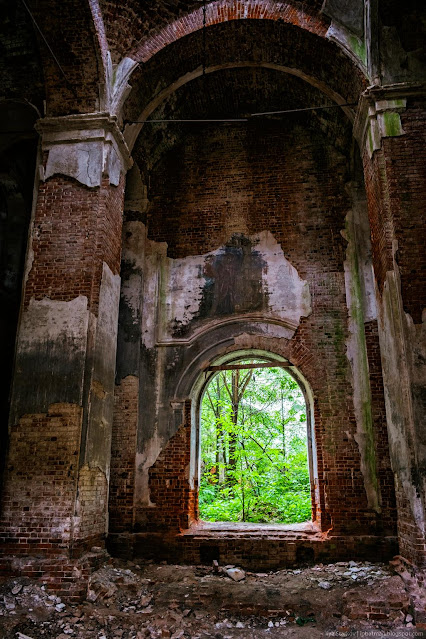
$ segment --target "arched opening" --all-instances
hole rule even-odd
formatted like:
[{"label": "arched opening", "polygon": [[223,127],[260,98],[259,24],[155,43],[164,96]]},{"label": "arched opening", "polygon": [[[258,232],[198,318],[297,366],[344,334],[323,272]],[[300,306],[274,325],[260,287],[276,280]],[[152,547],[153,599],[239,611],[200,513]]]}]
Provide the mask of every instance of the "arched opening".
[{"label": "arched opening", "polygon": [[220,367],[204,390],[200,411],[201,423],[201,436],[199,506],[200,519],[211,521],[237,521],[263,523],[301,523],[311,518],[311,509],[306,413],[306,403],[299,385],[284,367],[260,360],[249,358],[236,364]]},{"label": "arched opening", "polygon": [[[312,385],[312,392],[296,368],[290,367],[306,398],[306,423],[312,518],[321,531],[356,533],[382,517],[376,508],[385,479],[377,479],[375,456],[368,454],[384,429],[375,406],[375,424],[358,409],[368,383],[368,367],[361,368],[354,354],[364,362],[375,349],[375,325],[364,327],[365,319],[374,323],[373,295],[363,180],[354,178],[353,108],[367,82],[362,66],[356,64],[333,42],[294,24],[256,19],[227,21],[183,33],[133,67],[131,91],[123,103],[124,136],[131,149],[141,188],[137,197],[126,195],[120,326],[117,401],[117,422],[126,424],[125,440],[137,442],[124,453],[122,431],[118,432],[113,471],[111,520],[115,534],[132,529],[137,534],[177,531],[185,535],[199,518],[199,488],[203,478],[200,423],[203,399],[214,374],[208,367],[256,358],[268,363],[280,353],[306,374]],[[130,422],[128,417],[129,395],[135,400]],[[313,432],[314,406],[315,410],[316,454]],[[276,115],[255,117],[273,111]],[[315,57],[304,54],[315,49]]]},{"label": "arched opening", "polygon": [[209,522],[242,522],[267,525],[282,525],[301,524],[315,519],[318,507],[316,503],[317,467],[311,391],[301,372],[282,356],[254,349],[225,354],[215,358],[198,379],[192,392],[192,448],[191,453],[192,485],[198,488],[198,506],[199,520]]}]

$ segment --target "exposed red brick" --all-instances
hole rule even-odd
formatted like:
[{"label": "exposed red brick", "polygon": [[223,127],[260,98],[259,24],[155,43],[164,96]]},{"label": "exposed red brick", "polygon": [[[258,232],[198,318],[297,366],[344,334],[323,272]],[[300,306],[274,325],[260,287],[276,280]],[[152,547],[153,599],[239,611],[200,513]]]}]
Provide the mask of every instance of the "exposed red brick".
[{"label": "exposed red brick", "polygon": [[[279,21],[289,23],[320,36],[324,37],[329,26],[322,15],[308,13],[303,6],[294,4],[290,2],[271,2],[264,0],[250,0],[246,2],[229,2],[229,0],[220,0],[216,2],[209,3],[206,13],[206,27],[217,24],[234,20],[251,19],[257,19]],[[135,59],[145,62],[163,48],[180,38],[203,28],[203,9],[199,8],[190,14],[170,23],[162,29],[137,45],[130,55]]]},{"label": "exposed red brick", "polygon": [[27,306],[31,298],[69,301],[80,295],[87,297],[89,306],[95,313],[98,303],[103,261],[107,264],[114,274],[118,274],[120,269],[122,213],[124,180],[120,186],[114,188],[105,180],[100,188],[92,189],[84,186],[72,179],[56,175],[40,185],[37,201],[31,245],[33,257],[31,268],[26,283],[23,302]]},{"label": "exposed red brick", "polygon": [[112,436],[109,511],[110,532],[115,533],[131,529],[133,525],[134,511],[134,497],[135,463],[139,403],[139,378],[130,376],[122,380],[115,390],[115,400],[114,419]]},{"label": "exposed red brick", "polygon": [[191,403],[188,399],[185,403],[184,416],[184,422],[177,432],[168,442],[155,463],[149,470],[149,482],[150,498],[155,506],[143,509],[138,509],[138,518],[146,518],[146,530],[152,530],[177,531],[186,529],[198,518],[197,505],[197,486],[191,488],[189,480],[189,473],[191,449],[190,445],[191,433]]},{"label": "exposed red brick", "polygon": [[64,554],[73,543],[74,535],[74,507],[78,474],[82,413],[82,408],[74,405],[57,404],[53,406],[47,414],[27,415],[21,418],[18,425],[13,427],[10,437],[10,451],[5,475],[1,524],[1,538],[2,554],[25,555],[36,554],[41,551],[43,555]]}]

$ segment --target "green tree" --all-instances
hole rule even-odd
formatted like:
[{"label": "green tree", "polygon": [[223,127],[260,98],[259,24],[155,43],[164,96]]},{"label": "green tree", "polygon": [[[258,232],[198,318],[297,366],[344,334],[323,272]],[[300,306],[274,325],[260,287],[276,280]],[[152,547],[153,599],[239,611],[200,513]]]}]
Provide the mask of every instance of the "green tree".
[{"label": "green tree", "polygon": [[309,520],[311,506],[306,437],[306,406],[300,388],[293,378],[282,368],[262,368],[257,369],[220,371],[209,384],[203,399],[201,413],[201,445],[202,459],[199,503],[201,517],[206,520],[223,521],[280,522],[287,523]]}]

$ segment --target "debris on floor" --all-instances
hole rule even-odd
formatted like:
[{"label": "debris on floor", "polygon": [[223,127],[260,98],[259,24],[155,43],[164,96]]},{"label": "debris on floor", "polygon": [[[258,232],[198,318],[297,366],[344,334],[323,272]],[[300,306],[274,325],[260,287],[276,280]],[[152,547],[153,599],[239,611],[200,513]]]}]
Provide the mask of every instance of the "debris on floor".
[{"label": "debris on floor", "polygon": [[126,562],[112,560],[91,576],[86,600],[79,605],[69,605],[47,591],[43,585],[27,578],[10,579],[0,584],[0,638],[5,639],[255,639],[282,637],[311,638],[333,636],[348,637],[374,630],[374,637],[426,637],[422,624],[416,625],[416,612],[423,601],[421,593],[398,564],[390,565],[354,561],[259,573],[245,571],[237,566],[221,566],[215,561],[211,567]]}]

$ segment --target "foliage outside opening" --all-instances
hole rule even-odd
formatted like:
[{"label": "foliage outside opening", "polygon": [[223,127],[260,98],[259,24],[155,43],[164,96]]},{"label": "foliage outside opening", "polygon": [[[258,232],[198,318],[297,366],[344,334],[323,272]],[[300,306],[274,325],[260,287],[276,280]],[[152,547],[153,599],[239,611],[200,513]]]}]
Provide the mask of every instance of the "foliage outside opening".
[{"label": "foliage outside opening", "polygon": [[[201,462],[199,499],[200,519],[208,521],[236,521],[263,523],[291,523],[304,522],[311,519],[311,502],[307,439],[306,405],[302,391],[292,376],[282,368],[260,368],[220,371],[210,380],[203,397],[201,407]],[[251,358],[243,363],[259,363]]]}]

